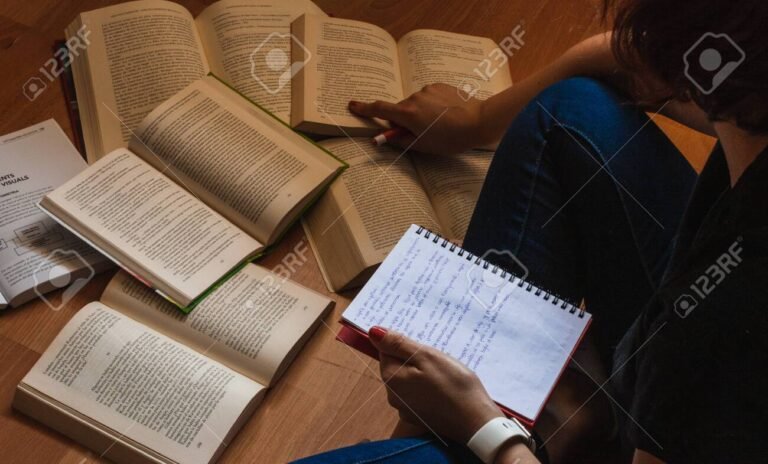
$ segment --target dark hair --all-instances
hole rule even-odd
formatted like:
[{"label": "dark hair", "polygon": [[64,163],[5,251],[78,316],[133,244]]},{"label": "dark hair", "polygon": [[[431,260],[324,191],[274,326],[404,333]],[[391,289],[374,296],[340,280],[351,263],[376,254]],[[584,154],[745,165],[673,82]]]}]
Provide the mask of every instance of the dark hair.
[{"label": "dark hair", "polygon": [[672,98],[687,101],[692,100],[706,112],[712,121],[729,121],[746,130],[757,133],[768,133],[768,0],[604,0],[604,15],[613,19],[612,49],[619,63],[625,68],[660,79],[665,88],[666,95],[659,95],[661,101]]}]

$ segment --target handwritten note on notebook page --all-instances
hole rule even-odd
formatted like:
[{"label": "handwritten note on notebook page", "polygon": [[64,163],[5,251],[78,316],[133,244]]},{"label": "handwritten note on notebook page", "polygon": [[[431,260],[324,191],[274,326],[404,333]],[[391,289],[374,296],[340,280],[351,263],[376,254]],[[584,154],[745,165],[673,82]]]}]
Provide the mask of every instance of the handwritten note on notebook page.
[{"label": "handwritten note on notebook page", "polygon": [[502,272],[458,247],[415,225],[410,228],[343,314],[344,322],[364,331],[375,325],[398,331],[422,343],[436,348],[460,360],[477,374],[494,400],[528,422],[534,422],[589,324],[590,315],[538,288],[507,274],[501,279]]}]

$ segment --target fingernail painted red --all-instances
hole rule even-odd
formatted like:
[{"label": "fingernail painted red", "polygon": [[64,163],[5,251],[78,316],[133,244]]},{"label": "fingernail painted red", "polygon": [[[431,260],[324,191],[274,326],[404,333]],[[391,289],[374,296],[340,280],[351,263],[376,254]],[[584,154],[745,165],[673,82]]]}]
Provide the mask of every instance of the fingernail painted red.
[{"label": "fingernail painted red", "polygon": [[369,334],[370,338],[377,342],[381,341],[387,333],[387,330],[377,326],[373,326],[369,331]]}]

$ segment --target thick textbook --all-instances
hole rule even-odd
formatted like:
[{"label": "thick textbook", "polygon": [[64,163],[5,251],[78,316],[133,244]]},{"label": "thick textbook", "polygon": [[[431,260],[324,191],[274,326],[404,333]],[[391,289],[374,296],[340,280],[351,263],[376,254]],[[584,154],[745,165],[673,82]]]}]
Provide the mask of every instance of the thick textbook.
[{"label": "thick textbook", "polygon": [[362,286],[412,223],[420,224],[456,242],[462,242],[493,156],[492,152],[476,151],[453,155],[437,155],[411,152],[407,153],[389,146],[376,147],[367,139],[334,138],[319,142],[350,166],[301,220],[327,285],[331,291],[339,291]]},{"label": "thick textbook", "polygon": [[288,56],[291,52],[290,25],[292,20],[304,13],[325,15],[311,0],[221,0],[210,5],[195,18],[187,9],[177,3],[163,0],[138,0],[118,4],[79,14],[66,29],[67,39],[79,37],[87,39],[87,46],[77,50],[78,56],[71,61],[87,157],[90,164],[115,149],[128,145],[133,131],[150,111],[194,81],[212,73],[286,122],[290,119],[291,81],[280,78],[285,70],[276,68],[268,58],[277,54]]},{"label": "thick textbook", "polygon": [[211,294],[193,313],[186,315],[124,272],[117,273],[98,302],[90,303],[76,313],[17,387],[13,401],[14,408],[90,448],[105,458],[118,463],[177,463],[206,464],[214,462],[261,401],[268,388],[282,375],[333,304],[332,300],[280,277],[255,265],[249,265]]},{"label": "thick textbook", "polygon": [[379,100],[397,103],[429,84],[442,83],[455,86],[462,91],[461,96],[483,99],[506,89],[512,85],[507,56],[492,39],[436,30],[419,29],[409,32],[397,41],[386,31],[375,25],[353,20],[326,17],[314,14],[303,14],[292,23],[291,30],[296,40],[292,49],[292,63],[298,63],[291,90],[291,126],[313,134],[355,136],[371,136],[381,131],[383,122],[355,116],[348,109],[349,100],[368,102]]}]

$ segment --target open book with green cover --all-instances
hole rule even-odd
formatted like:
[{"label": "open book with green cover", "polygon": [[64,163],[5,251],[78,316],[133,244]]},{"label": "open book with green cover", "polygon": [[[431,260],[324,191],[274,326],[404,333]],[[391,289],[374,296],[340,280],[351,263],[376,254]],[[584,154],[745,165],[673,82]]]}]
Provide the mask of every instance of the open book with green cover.
[{"label": "open book with green cover", "polygon": [[326,150],[294,132],[290,128],[210,75],[190,85],[151,112],[138,126],[128,147],[113,151],[43,198],[39,206],[69,229],[180,307],[189,310],[214,286],[243,263],[256,257],[276,241],[346,166]]},{"label": "open book with green cover", "polygon": [[102,457],[118,463],[174,463],[207,464],[215,461],[262,400],[266,392],[282,375],[333,304],[331,300],[251,263],[216,290],[189,315],[182,314],[175,307],[122,271],[114,277],[98,302],[89,303],[74,315],[18,386],[13,401],[14,408],[86,446]]}]

